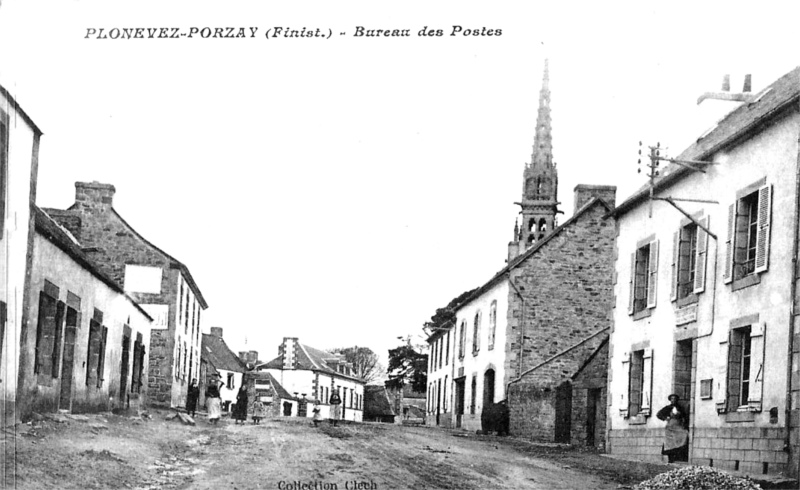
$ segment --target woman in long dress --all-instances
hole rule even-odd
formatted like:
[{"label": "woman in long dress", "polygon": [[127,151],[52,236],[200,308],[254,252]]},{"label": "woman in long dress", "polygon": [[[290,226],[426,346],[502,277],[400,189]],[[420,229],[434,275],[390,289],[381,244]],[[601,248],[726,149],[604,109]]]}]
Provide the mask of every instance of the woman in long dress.
[{"label": "woman in long dress", "polygon": [[236,425],[240,423],[245,424],[247,418],[248,402],[248,394],[245,385],[242,385],[238,391],[235,405],[233,415]]},{"label": "woman in long dress", "polygon": [[688,432],[687,428],[688,422],[688,415],[685,410],[678,404],[679,400],[679,395],[673,394],[668,397],[670,404],[659,410],[656,415],[659,419],[667,422],[662,453],[668,456],[668,462],[671,463],[677,460],[684,461],[688,459]]},{"label": "woman in long dress", "polygon": [[196,417],[196,407],[200,392],[197,380],[198,379],[194,378],[191,383],[187,393],[186,404],[186,411],[189,416]]},{"label": "woman in long dress", "polygon": [[221,416],[221,409],[220,386],[222,383],[214,376],[206,388],[206,404],[208,412],[208,418],[211,423],[217,424]]},{"label": "woman in long dress", "polygon": [[266,416],[266,410],[265,406],[257,396],[253,405],[253,421],[254,425],[260,424],[260,420]]}]

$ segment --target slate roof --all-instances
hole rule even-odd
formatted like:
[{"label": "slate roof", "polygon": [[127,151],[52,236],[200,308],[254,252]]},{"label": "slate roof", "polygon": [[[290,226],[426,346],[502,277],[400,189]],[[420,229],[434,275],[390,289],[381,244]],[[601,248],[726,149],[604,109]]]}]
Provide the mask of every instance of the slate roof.
[{"label": "slate roof", "polygon": [[[337,354],[330,353],[302,344],[298,343],[299,348],[297,351],[297,369],[311,370],[320,371],[361,382],[364,381],[356,376],[344,374],[331,367],[326,360],[334,360],[344,362],[344,357]],[[266,363],[257,365],[257,369],[283,369],[283,364],[280,356]]]},{"label": "slate roof", "polygon": [[[675,159],[684,160],[706,161],[715,153],[745,138],[753,131],[757,131],[800,99],[800,67],[797,67],[757,94],[753,102],[745,102],[722,119],[711,132],[700,137]],[[662,174],[655,182],[655,191],[664,189],[686,176],[695,172],[677,164],[670,164],[663,168]],[[610,215],[621,216],[649,196],[649,184],[642,187],[615,209]]]},{"label": "slate roof", "polygon": [[149,319],[152,321],[152,317],[114,281],[98,269],[93,264],[81,249],[80,244],[71,233],[62,227],[50,216],[38,206],[32,206],[35,223],[35,230],[46,239],[52,243],[94,276],[113,290],[123,296],[135,307]]},{"label": "slate roof", "polygon": [[613,207],[600,198],[594,197],[588,201],[567,220],[562,224],[556,228],[548,235],[523,252],[523,253],[513,259],[502,269],[483,285],[478,288],[459,305],[454,308],[455,312],[459,310],[475,299],[479,297],[505,277],[513,269],[534,254],[562,232],[571,226],[583,215],[590,209],[596,205],[600,205],[606,208],[606,211],[612,211]]},{"label": "slate roof", "polygon": [[249,372],[245,364],[227,345],[222,338],[209,334],[202,334],[201,357],[218,370],[223,370],[242,373]]},{"label": "slate roof", "polygon": [[[146,244],[156,250],[171,262],[170,267],[179,269],[186,280],[189,284],[196,296],[198,301],[204,309],[209,307],[187,266],[164,251],[148,240],[139,233],[112,207],[110,211],[118,218],[123,225],[129,229],[132,233]],[[71,213],[76,204],[65,210],[53,208],[46,208],[44,209],[57,220],[62,221],[68,221],[76,216]],[[80,227],[80,219],[76,223],[61,223],[68,227],[73,226]]]},{"label": "slate roof", "polygon": [[392,416],[396,415],[393,410],[386,388],[381,385],[367,385],[364,389],[364,417]]}]

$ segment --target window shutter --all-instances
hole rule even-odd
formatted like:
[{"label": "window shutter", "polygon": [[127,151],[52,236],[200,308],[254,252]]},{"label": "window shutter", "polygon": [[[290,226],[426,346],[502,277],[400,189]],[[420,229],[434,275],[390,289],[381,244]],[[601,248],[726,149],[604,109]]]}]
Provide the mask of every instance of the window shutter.
[{"label": "window shutter", "polygon": [[105,362],[107,339],[107,335],[108,331],[107,327],[103,326],[102,329],[102,336],[100,340],[100,346],[98,363],[97,368],[97,387],[101,388],[103,384],[104,366]]},{"label": "window shutter", "polygon": [[643,370],[642,377],[643,381],[642,392],[642,399],[639,413],[648,417],[651,413],[652,387],[653,370],[652,369],[652,360],[653,354],[652,349],[648,348],[644,349],[643,358]]},{"label": "window shutter", "polygon": [[[696,268],[693,292],[696,293],[702,293],[705,287],[705,283],[707,256],[709,237],[708,233],[702,228],[698,226],[697,233],[697,240],[695,268]],[[707,229],[710,229],[710,216],[707,216],[699,222]]]},{"label": "window shutter", "polygon": [[727,399],[727,407],[729,411],[736,411],[740,405],[742,360],[743,334],[734,330],[729,331],[728,354]]},{"label": "window shutter", "polygon": [[679,256],[680,234],[680,230],[673,233],[673,248],[671,268],[671,290],[670,297],[671,301],[676,301],[678,292],[678,268]]},{"label": "window shutter", "polygon": [[622,377],[625,381],[624,389],[621,392],[620,411],[620,415],[627,418],[629,410],[630,375],[630,352],[625,352],[622,356]]},{"label": "window shutter", "polygon": [[736,203],[729,205],[728,216],[727,236],[725,244],[726,248],[725,265],[723,276],[724,283],[727,284],[731,282],[733,278],[733,241],[735,222],[735,211]]},{"label": "window shutter", "polygon": [[720,347],[718,359],[719,365],[718,363],[717,377],[715,385],[715,395],[716,409],[718,413],[727,412],[727,385],[728,357],[729,343],[727,338],[726,340],[720,343]]},{"label": "window shutter", "polygon": [[648,279],[648,286],[647,307],[652,308],[656,306],[657,290],[657,280],[658,258],[658,250],[659,244],[658,240],[650,241],[650,247]]},{"label": "window shutter", "polygon": [[770,235],[771,207],[771,203],[772,189],[771,185],[765,185],[758,190],[758,221],[756,245],[755,272],[757,273],[766,271],[768,267],[768,263]]},{"label": "window shutter", "polygon": [[62,334],[64,326],[66,304],[58,300],[56,308],[56,314],[54,326],[54,336],[53,347],[51,355],[51,373],[52,377],[59,378],[61,363],[62,339]]},{"label": "window shutter", "polygon": [[635,295],[636,257],[636,252],[631,254],[630,280],[629,281],[629,298],[628,313],[633,315],[634,311]]},{"label": "window shutter", "polygon": [[762,411],[763,382],[764,376],[765,338],[766,323],[756,323],[751,326],[751,346],[750,385],[749,394],[747,402],[752,411]]}]

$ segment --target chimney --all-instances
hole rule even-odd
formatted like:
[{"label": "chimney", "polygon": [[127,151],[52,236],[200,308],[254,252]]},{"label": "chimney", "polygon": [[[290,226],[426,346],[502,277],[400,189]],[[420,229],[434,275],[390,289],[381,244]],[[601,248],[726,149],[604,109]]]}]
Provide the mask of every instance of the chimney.
[{"label": "chimney", "polygon": [[298,338],[285,337],[279,349],[279,353],[280,353],[284,370],[292,370],[297,368],[297,358],[296,354],[298,342],[297,343]]},{"label": "chimney", "polygon": [[210,329],[210,333],[211,335],[219,338],[223,338],[223,328],[221,327],[211,327]]},{"label": "chimney", "polygon": [[[698,111],[696,131],[700,140],[715,128],[717,123],[744,103],[748,103],[754,100],[755,96],[752,92],[752,76],[748,74],[732,77],[727,73],[723,78],[720,92],[706,92],[697,99]],[[736,87],[741,87],[741,91],[736,92]],[[730,91],[733,86],[735,91]]]},{"label": "chimney", "polygon": [[574,189],[574,209],[573,213],[577,213],[583,206],[593,198],[599,198],[612,208],[615,208],[616,186],[602,185],[593,185],[579,184]]},{"label": "chimney", "polygon": [[245,351],[239,351],[238,354],[239,359],[244,362],[246,363],[247,361],[247,352]]},{"label": "chimney", "polygon": [[258,362],[258,352],[256,351],[251,351],[253,350],[246,352],[246,362],[254,364]]},{"label": "chimney", "polygon": [[75,182],[76,191],[75,196],[75,203],[78,207],[89,210],[95,210],[104,212],[111,208],[113,204],[113,197],[115,193],[115,187],[109,184],[105,184],[95,181],[90,183],[86,182]]}]

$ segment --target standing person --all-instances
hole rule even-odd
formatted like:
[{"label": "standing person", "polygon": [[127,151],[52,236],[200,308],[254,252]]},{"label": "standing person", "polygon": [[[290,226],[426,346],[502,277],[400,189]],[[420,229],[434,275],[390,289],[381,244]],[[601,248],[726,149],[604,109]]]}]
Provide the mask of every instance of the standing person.
[{"label": "standing person", "polygon": [[339,394],[338,387],[331,395],[329,401],[330,406],[331,404],[331,418],[333,426],[337,425],[338,421],[341,417],[341,404],[342,402]]},{"label": "standing person", "polygon": [[191,383],[188,389],[186,401],[186,410],[187,414],[194,418],[196,415],[196,409],[198,398],[199,400],[200,390],[198,385],[198,381],[195,377],[191,382]]},{"label": "standing person", "polygon": [[238,392],[236,397],[236,401],[233,413],[233,416],[237,424],[242,423],[243,425],[246,423],[248,406],[248,395],[246,387],[243,383]]},{"label": "standing person", "polygon": [[668,462],[671,463],[677,460],[685,462],[688,458],[688,415],[685,409],[678,404],[680,397],[676,394],[671,394],[668,398],[670,404],[664,407],[657,412],[658,419],[666,421],[665,439],[661,453],[668,456]]},{"label": "standing person", "polygon": [[253,405],[253,421],[254,425],[260,425],[260,420],[266,416],[266,409],[265,405],[261,401],[257,395]]},{"label": "standing person", "polygon": [[208,418],[211,423],[216,424],[218,423],[221,416],[221,406],[220,387],[222,384],[216,375],[211,377],[211,380],[206,389],[206,403],[208,414]]},{"label": "standing person", "polygon": [[314,427],[318,426],[321,420],[321,410],[319,406],[316,406],[312,411],[313,415],[313,419]]}]

